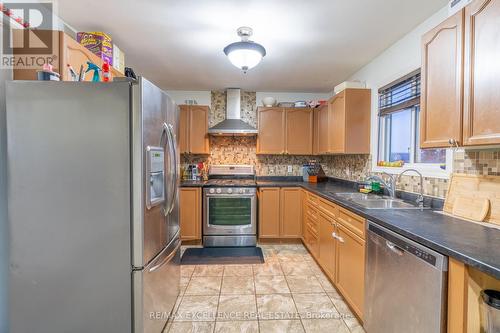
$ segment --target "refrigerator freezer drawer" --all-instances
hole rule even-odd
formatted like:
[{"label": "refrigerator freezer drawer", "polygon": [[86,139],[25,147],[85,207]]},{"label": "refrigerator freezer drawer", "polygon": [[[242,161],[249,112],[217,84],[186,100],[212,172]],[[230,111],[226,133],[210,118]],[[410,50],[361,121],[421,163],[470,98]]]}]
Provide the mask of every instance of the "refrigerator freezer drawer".
[{"label": "refrigerator freezer drawer", "polygon": [[136,333],[161,333],[174,307],[175,303],[180,291],[180,249],[181,241],[177,236],[151,263],[142,270],[133,271],[134,303],[134,325]]}]

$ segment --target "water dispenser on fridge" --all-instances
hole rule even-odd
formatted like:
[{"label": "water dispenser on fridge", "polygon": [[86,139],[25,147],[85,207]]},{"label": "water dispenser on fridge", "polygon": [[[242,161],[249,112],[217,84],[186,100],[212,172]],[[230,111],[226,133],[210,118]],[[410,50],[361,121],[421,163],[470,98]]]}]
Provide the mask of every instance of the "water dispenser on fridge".
[{"label": "water dispenser on fridge", "polygon": [[164,152],[163,148],[159,147],[147,147],[147,163],[146,167],[148,180],[147,184],[148,188],[146,190],[146,203],[148,209],[164,202],[165,197],[164,178],[165,177],[164,170]]}]

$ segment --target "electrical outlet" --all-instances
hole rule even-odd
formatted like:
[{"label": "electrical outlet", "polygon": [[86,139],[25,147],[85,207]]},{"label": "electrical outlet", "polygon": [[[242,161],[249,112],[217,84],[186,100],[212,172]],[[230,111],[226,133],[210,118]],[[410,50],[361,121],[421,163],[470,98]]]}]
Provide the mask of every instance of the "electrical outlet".
[{"label": "electrical outlet", "polygon": [[293,172],[292,165],[288,165],[287,170],[288,173],[292,173]]}]

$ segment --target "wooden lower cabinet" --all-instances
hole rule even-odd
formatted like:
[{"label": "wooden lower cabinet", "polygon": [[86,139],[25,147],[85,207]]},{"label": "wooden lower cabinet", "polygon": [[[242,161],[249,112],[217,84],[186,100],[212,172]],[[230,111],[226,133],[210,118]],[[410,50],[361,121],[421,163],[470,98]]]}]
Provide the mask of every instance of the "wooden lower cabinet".
[{"label": "wooden lower cabinet", "polygon": [[333,235],[336,231],[335,221],[331,219],[322,213],[320,213],[318,222],[319,226],[319,261],[321,266],[331,280],[335,281],[336,253],[336,241]]},{"label": "wooden lower cabinet", "polygon": [[280,234],[280,188],[260,188],[258,200],[259,200],[259,214],[258,237],[261,238],[279,238]]},{"label": "wooden lower cabinet", "polygon": [[363,319],[364,298],[365,256],[365,241],[350,231],[341,224],[338,224],[337,234],[338,236],[337,256],[336,285],[339,290],[357,315]]},{"label": "wooden lower cabinet", "polygon": [[180,205],[180,228],[181,240],[201,240],[202,217],[201,216],[202,212],[201,197],[201,188],[180,188],[180,197],[179,201]]},{"label": "wooden lower cabinet", "polygon": [[301,188],[259,188],[259,230],[258,232],[259,238],[286,238],[299,239],[302,235],[302,202],[303,200]]},{"label": "wooden lower cabinet", "polygon": [[302,234],[302,225],[301,220],[302,208],[301,204],[302,200],[301,195],[301,188],[281,188],[280,192],[281,202],[281,219],[280,238],[300,238]]},{"label": "wooden lower cabinet", "polygon": [[358,317],[363,321],[365,263],[365,244],[364,235],[365,219],[351,212],[305,190],[303,201],[303,242],[324,272],[334,284]]}]

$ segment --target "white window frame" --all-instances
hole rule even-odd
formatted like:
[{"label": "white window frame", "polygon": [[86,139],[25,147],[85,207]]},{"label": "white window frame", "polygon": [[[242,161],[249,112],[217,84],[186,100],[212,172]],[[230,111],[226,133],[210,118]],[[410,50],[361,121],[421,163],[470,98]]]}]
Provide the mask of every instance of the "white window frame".
[{"label": "white window frame", "polygon": [[[377,99],[374,127],[376,128],[374,149],[372,149],[372,172],[378,173],[385,172],[389,174],[399,174],[408,169],[415,169],[422,173],[424,177],[438,178],[443,179],[449,179],[450,175],[453,171],[453,148],[446,149],[446,156],[445,161],[446,165],[446,169],[442,170],[439,164],[427,163],[406,163],[401,167],[386,167],[378,166],[379,156],[381,156],[386,145],[384,141],[387,135],[381,135],[381,131],[385,132],[385,121],[383,121],[379,115],[378,94],[378,88],[376,101]],[[416,118],[415,113],[418,112],[414,109],[412,112],[412,122],[411,126],[412,130],[412,138],[410,156],[410,162],[415,159],[415,150],[418,133],[417,134],[418,127],[415,122]]]}]

